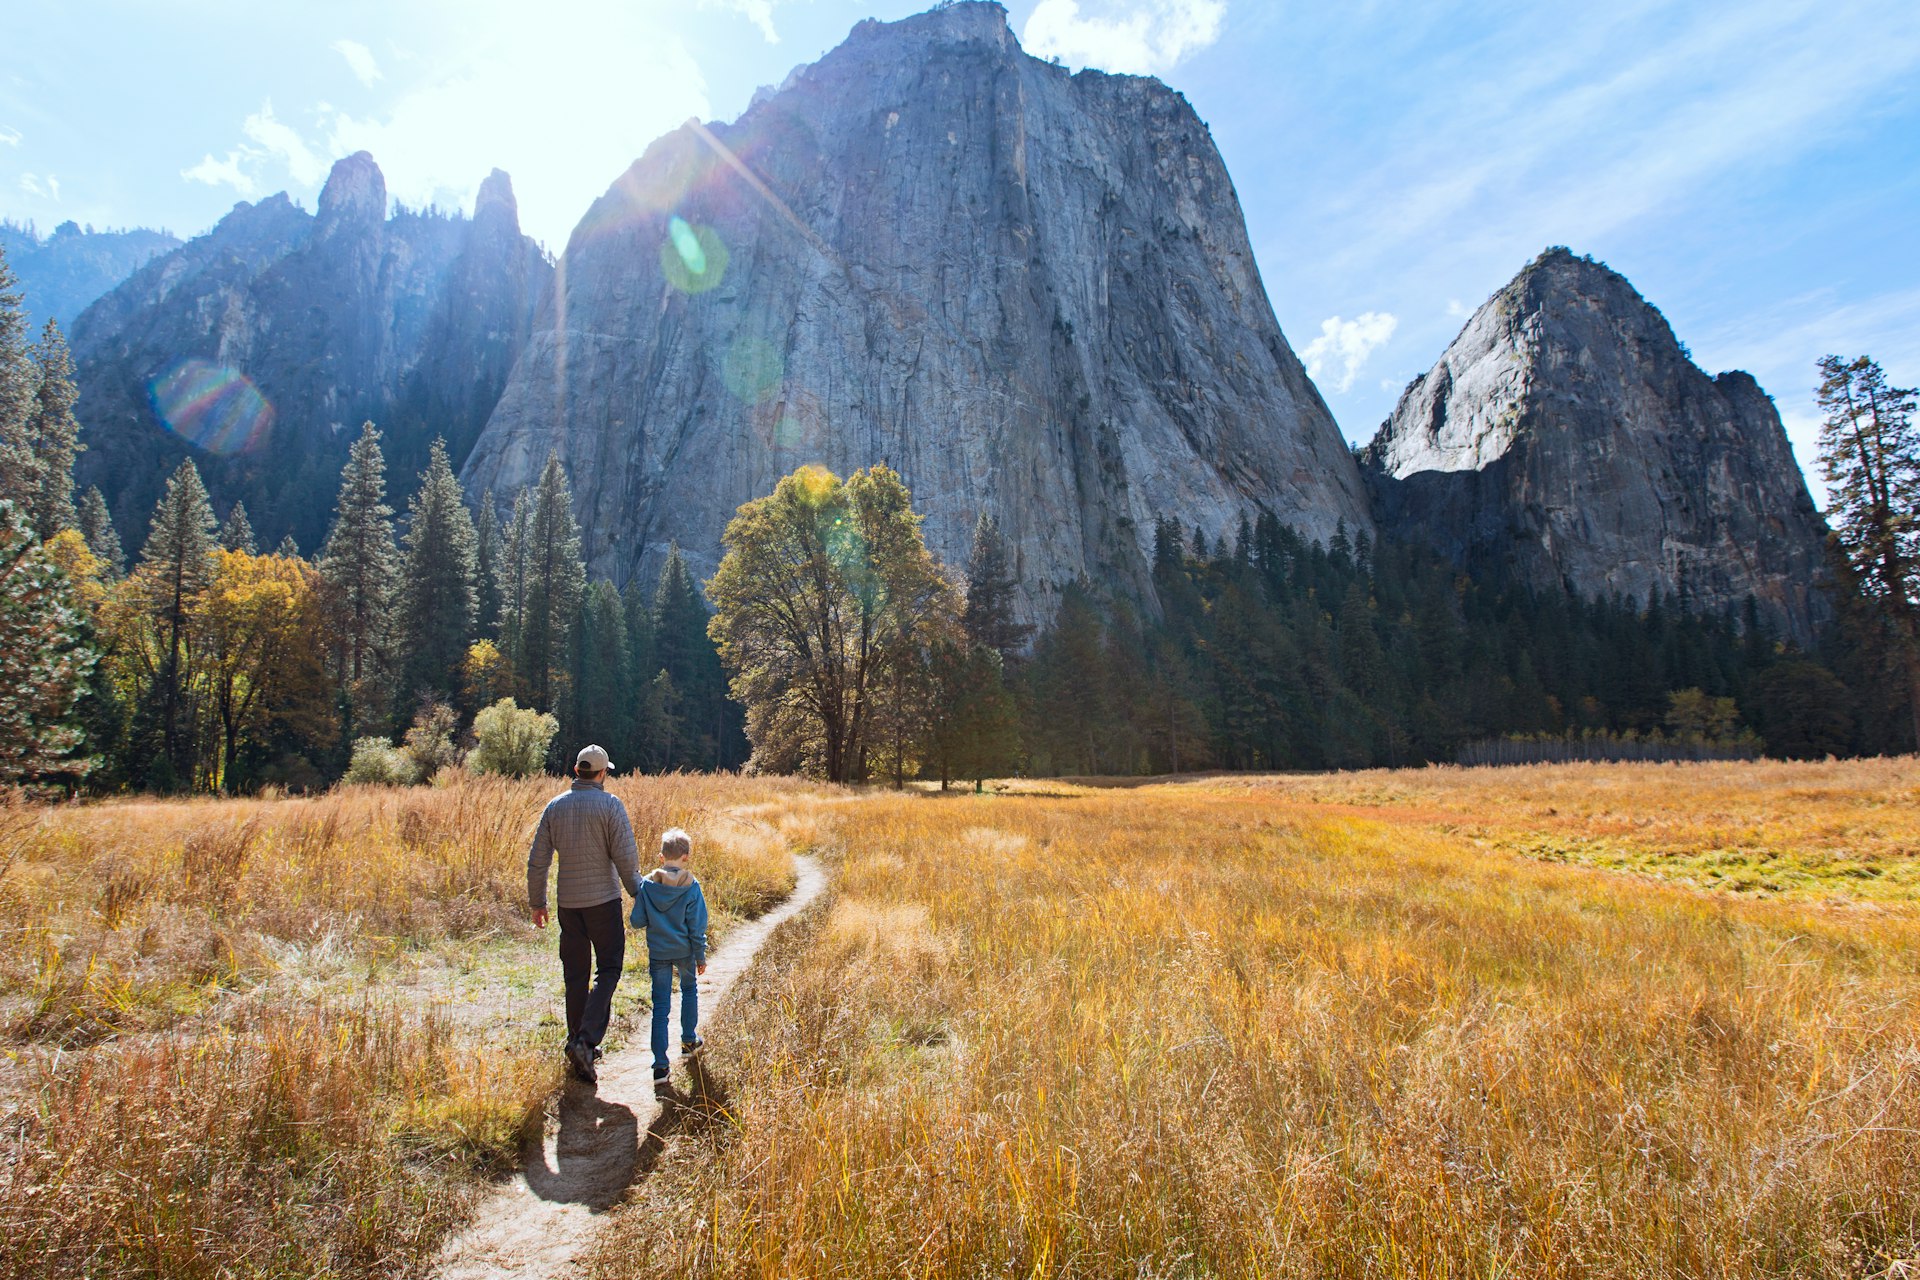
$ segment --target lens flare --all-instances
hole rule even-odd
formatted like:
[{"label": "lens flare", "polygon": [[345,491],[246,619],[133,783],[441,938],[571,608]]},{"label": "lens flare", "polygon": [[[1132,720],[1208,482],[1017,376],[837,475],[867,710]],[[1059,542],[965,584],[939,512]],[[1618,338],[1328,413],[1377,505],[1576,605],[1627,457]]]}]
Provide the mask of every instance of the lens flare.
[{"label": "lens flare", "polygon": [[762,404],[773,396],[778,389],[784,375],[784,361],[781,351],[771,343],[758,338],[746,338],[735,342],[728,351],[722,363],[721,373],[723,383],[736,398],[750,405]]},{"label": "lens flare", "polygon": [[262,440],[273,419],[273,407],[255,385],[236,369],[199,358],[188,358],[152,379],[148,386],[150,403],[157,417],[169,430],[202,450],[219,454],[235,454],[249,451]]},{"label": "lens flare", "polygon": [[706,267],[706,255],[700,244],[698,235],[684,219],[676,215],[669,221],[669,236],[673,246],[688,271],[694,274],[704,274]]},{"label": "lens flare", "polygon": [[728,253],[723,243],[710,226],[693,226],[677,214],[669,219],[667,237],[660,249],[662,267],[668,282],[683,293],[698,294],[716,287],[724,276],[728,261]]}]

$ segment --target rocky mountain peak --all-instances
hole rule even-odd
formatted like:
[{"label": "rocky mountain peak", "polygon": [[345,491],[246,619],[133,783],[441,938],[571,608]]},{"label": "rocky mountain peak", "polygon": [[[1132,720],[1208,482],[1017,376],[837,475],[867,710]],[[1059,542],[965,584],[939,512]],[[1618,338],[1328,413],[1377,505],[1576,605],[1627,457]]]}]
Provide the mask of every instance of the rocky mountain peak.
[{"label": "rocky mountain peak", "polygon": [[869,19],[857,25],[851,33],[846,47],[855,48],[867,40],[888,40],[914,43],[968,41],[980,42],[1017,52],[1019,47],[1011,29],[1006,9],[994,0],[961,0],[961,2],[939,7],[890,22]]},{"label": "rocky mountain peak", "polygon": [[358,151],[335,162],[319,196],[318,211],[322,225],[350,222],[378,224],[385,221],[387,213],[387,193],[383,174],[369,152]]},{"label": "rocky mountain peak", "polygon": [[482,182],[475,200],[474,218],[476,222],[489,218],[505,222],[517,230],[517,203],[510,176],[502,170],[495,167]]},{"label": "rocky mountain peak", "polygon": [[1608,266],[1557,247],[1539,256],[1475,312],[1432,370],[1413,381],[1364,455],[1384,527],[1431,543],[1468,567],[1512,575],[1537,588],[1567,588],[1587,597],[1682,598],[1699,609],[1742,608],[1750,596],[1772,623],[1806,641],[1828,608],[1818,589],[1825,532],[1774,406],[1748,374],[1731,372],[1712,379],[1693,364],[1660,312]]},{"label": "rocky mountain peak", "polygon": [[885,461],[911,486],[932,548],[949,563],[964,563],[977,516],[990,511],[1013,544],[1024,581],[1023,615],[1048,617],[1060,592],[1079,579],[1155,609],[1150,564],[1156,522],[1168,517],[1220,539],[1264,511],[1316,540],[1372,528],[1361,477],[1324,404],[1279,329],[1258,274],[1233,185],[1205,127],[1180,98],[1151,80],[1068,73],[1020,51],[999,4],[968,3],[855,29],[844,43],[726,124],[684,129],[657,142],[595,204],[572,234],[551,296],[463,475],[470,490],[506,495],[534,482],[552,450],[570,467],[590,570],[620,582],[651,576],[675,540],[699,575],[712,572],[732,513],[804,462],[845,472]]}]

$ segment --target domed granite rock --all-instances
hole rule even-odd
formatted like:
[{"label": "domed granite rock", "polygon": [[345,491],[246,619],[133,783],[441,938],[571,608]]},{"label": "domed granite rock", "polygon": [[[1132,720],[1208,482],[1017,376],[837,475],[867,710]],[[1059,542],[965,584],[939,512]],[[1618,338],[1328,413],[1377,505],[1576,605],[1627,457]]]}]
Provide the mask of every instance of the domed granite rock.
[{"label": "domed granite rock", "polygon": [[977,514],[992,511],[1016,548],[1029,617],[1049,612],[1055,592],[1078,577],[1153,606],[1148,565],[1155,520],[1165,515],[1219,537],[1263,509],[1314,538],[1371,527],[1362,479],[1331,417],[1278,328],[1255,265],[1236,194],[1206,128],[1181,96],[1154,79],[1068,71],[1023,54],[997,4],[961,3],[894,23],[862,22],[841,46],[764,94],[732,125],[691,123],[657,142],[595,204],[572,235],[529,345],[463,473],[470,492],[530,486],[552,449],[568,464],[591,571],[621,581],[650,572],[675,540],[701,575],[713,570],[727,519],[798,465],[817,461],[842,472],[885,461],[911,485],[931,545],[950,565],[963,563]]},{"label": "domed granite rock", "polygon": [[1814,506],[1774,406],[1747,373],[1708,376],[1690,361],[1665,320],[1622,275],[1558,248],[1535,260],[1473,315],[1433,369],[1413,382],[1364,454],[1383,531],[1428,542],[1473,571],[1510,575],[1533,587],[1648,602],[1655,592],[1705,611],[1743,609],[1749,596],[1776,627],[1804,642],[1832,611],[1821,590],[1826,526]]}]

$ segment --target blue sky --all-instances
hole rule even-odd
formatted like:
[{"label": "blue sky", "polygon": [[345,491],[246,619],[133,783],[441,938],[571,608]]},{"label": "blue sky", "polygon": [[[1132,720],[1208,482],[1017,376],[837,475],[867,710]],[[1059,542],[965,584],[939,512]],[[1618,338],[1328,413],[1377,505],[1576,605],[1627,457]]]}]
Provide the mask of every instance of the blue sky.
[{"label": "blue sky", "polygon": [[[1369,439],[1409,379],[1430,366],[1469,312],[1543,247],[1560,243],[1610,262],[1660,308],[1708,371],[1748,368],[1777,399],[1803,463],[1813,458],[1812,362],[1827,351],[1876,354],[1898,382],[1920,382],[1920,7],[1909,0],[1610,0],[1609,4],[1302,2],[1295,0],[1014,0],[1010,21],[1030,51],[1075,65],[1156,74],[1186,94],[1209,125],[1236,181],[1272,304],[1351,439]],[[656,136],[690,116],[732,119],[755,91],[836,44],[860,17],[895,18],[926,6],[916,0],[410,0],[262,5],[231,0],[108,1],[14,12],[0,60],[0,217],[203,231],[235,202],[285,189],[310,207],[333,157],[365,147],[379,160],[394,196],[411,204],[465,205],[491,166],[513,174],[526,229],[557,250],[588,203]]]}]

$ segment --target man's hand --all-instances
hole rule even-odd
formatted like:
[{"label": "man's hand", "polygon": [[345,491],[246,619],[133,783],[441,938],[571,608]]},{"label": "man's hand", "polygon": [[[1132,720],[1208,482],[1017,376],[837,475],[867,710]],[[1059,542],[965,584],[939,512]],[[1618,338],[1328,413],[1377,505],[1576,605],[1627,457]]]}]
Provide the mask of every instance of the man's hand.
[{"label": "man's hand", "polygon": [[548,911],[544,908],[534,908],[531,914],[533,923],[536,928],[543,929],[548,925]]},{"label": "man's hand", "polygon": [[707,965],[703,963],[695,967],[697,976],[704,976],[707,970]]}]

